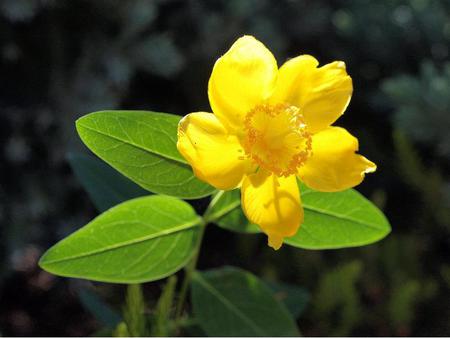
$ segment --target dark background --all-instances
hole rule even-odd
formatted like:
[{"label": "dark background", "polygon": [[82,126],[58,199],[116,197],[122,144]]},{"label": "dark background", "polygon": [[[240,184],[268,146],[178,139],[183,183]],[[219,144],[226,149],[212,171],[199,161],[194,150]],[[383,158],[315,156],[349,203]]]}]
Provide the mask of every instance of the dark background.
[{"label": "dark background", "polygon": [[[267,247],[263,236],[233,234],[214,227],[208,228],[200,259],[200,269],[229,264],[243,267],[262,277],[302,286],[310,292],[310,302],[298,322],[303,335],[450,335],[450,61],[450,2],[446,0],[377,1],[359,0],[324,1],[264,0],[110,1],[0,0],[0,335],[92,335],[102,329],[101,322],[93,316],[80,296],[80,288],[92,290],[114,309],[120,310],[124,287],[54,277],[37,268],[37,260],[46,249],[93,218],[97,212],[69,166],[66,157],[68,151],[88,152],[76,135],[74,119],[92,111],[108,109],[144,109],[184,115],[193,111],[208,110],[207,83],[214,62],[239,36],[253,34],[274,52],[280,66],[287,58],[304,53],[313,54],[322,64],[337,60],[344,60],[354,83],[354,94],[347,112],[337,123],[359,138],[361,153],[378,164],[378,171],[368,177],[358,189],[384,210],[392,225],[392,233],[380,242],[363,248],[323,251],[308,251],[284,247],[278,253]],[[160,283],[150,283],[145,290],[151,308],[160,292]],[[201,201],[194,205],[200,209],[207,202]]]}]

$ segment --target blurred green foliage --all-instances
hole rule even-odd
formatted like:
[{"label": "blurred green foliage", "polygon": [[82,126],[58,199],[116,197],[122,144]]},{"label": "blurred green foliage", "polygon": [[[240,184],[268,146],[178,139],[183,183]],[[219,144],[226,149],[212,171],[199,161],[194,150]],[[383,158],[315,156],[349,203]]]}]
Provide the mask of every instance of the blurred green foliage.
[{"label": "blurred green foliage", "polygon": [[[136,337],[149,336],[145,312],[145,302],[143,292],[140,284],[130,284],[127,288],[127,292],[126,296],[125,305],[123,311],[124,323],[126,324],[126,328],[127,336]],[[120,327],[118,331],[122,330]]]},{"label": "blurred green foliage", "polygon": [[169,321],[173,306],[174,296],[177,280],[176,276],[169,277],[156,306],[152,321],[151,330],[151,336],[170,336],[174,334],[170,330],[169,323],[171,322]]},{"label": "blurred green foliage", "polygon": [[[291,250],[288,246],[275,253],[266,247],[263,236],[230,234],[219,229],[209,229],[200,262],[201,269],[231,264],[249,269],[268,280],[300,285],[311,292],[311,301],[298,320],[303,335],[450,335],[450,329],[450,170],[449,102],[450,94],[450,2],[446,0],[319,0],[315,1],[285,0],[168,0],[30,1],[0,0],[0,171],[0,237],[0,333],[7,335],[88,335],[101,328],[73,296],[74,284],[53,279],[36,269],[37,252],[62,238],[97,213],[69,167],[64,154],[83,149],[76,136],[73,121],[87,112],[103,109],[145,109],[183,114],[193,111],[208,110],[207,83],[213,62],[242,34],[253,34],[269,46],[280,62],[302,53],[313,54],[323,63],[338,59],[345,60],[354,82],[354,95],[347,113],[338,121],[359,138],[362,153],[378,164],[378,172],[367,179],[358,189],[384,209],[393,226],[393,232],[385,241],[363,248],[315,252]],[[104,300],[120,311],[117,288],[99,284]],[[149,296],[159,296],[159,285],[144,285]],[[131,334],[123,324],[116,331],[117,336]],[[201,210],[206,204],[200,200],[194,206]]]},{"label": "blurred green foliage", "polygon": [[[361,320],[362,315],[360,302],[356,285],[360,277],[362,270],[362,264],[358,261],[354,261],[338,267],[325,273],[322,277],[318,286],[315,299],[313,299],[312,304],[314,315],[318,318],[323,318],[319,324],[329,335],[338,336],[349,336],[352,328]],[[334,317],[333,314],[337,317],[335,322],[328,321],[330,317]]]},{"label": "blurred green foliage", "polygon": [[450,117],[449,113],[450,109],[450,62],[443,63],[442,68],[438,68],[428,61],[424,61],[421,65],[419,74],[418,76],[406,75],[401,75],[384,80],[382,84],[382,89],[390,98],[395,109],[394,122],[395,127],[405,132],[409,138],[422,144],[432,145],[432,149],[436,154],[450,158]]}]

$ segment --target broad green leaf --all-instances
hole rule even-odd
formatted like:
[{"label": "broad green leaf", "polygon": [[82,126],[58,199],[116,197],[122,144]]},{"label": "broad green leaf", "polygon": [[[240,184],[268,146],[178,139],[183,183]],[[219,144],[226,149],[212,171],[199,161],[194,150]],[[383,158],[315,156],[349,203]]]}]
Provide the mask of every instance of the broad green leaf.
[{"label": "broad green leaf", "polygon": [[358,192],[352,189],[347,190],[340,192],[330,193],[318,192],[310,189],[302,184],[301,189],[302,201],[305,213],[304,223],[295,236],[286,239],[286,243],[298,247],[308,249],[331,249],[360,246],[370,244],[384,238],[390,231],[390,226],[388,221],[382,212],[373,204]]},{"label": "broad green leaf", "polygon": [[[385,237],[390,231],[390,225],[383,213],[372,203],[359,193],[353,189],[340,192],[330,193],[316,192],[301,184],[301,195],[305,216],[304,221],[296,235],[285,240],[286,244],[305,249],[331,249],[360,246],[375,242]],[[212,209],[211,215],[220,215],[215,222],[222,227],[229,230],[254,233],[259,231],[257,226],[250,225],[241,209],[237,191],[230,191],[223,194]]]},{"label": "broad green leaf", "polygon": [[291,314],[294,318],[298,318],[302,314],[306,307],[309,301],[310,297],[309,293],[303,288],[298,286],[279,282],[266,282],[267,284],[272,290],[276,299],[284,303],[287,308]]},{"label": "broad green leaf", "polygon": [[294,336],[299,334],[294,320],[284,305],[275,299],[271,290],[260,280],[250,273],[240,269],[229,267],[195,273],[192,282],[192,298],[194,314],[201,326],[208,336]]},{"label": "broad green leaf", "polygon": [[87,225],[61,241],[47,251],[41,259],[39,263],[42,268],[56,275],[81,278],[100,281],[120,283],[136,283],[157,280],[172,274],[184,266],[192,256],[198,238],[200,219],[190,205],[173,197],[157,195],[137,198],[123,203],[107,211],[96,218]]},{"label": "broad green leaf", "polygon": [[129,180],[105,163],[95,157],[79,153],[70,153],[66,156],[75,174],[82,185],[89,195],[92,201],[99,211],[102,212],[124,201],[149,194],[148,192]]},{"label": "broad green leaf", "polygon": [[216,190],[209,185],[197,179],[194,175],[191,168],[179,153],[176,147],[177,135],[177,127],[180,117],[172,114],[140,111],[101,111],[89,114],[77,120],[76,125],[80,137],[83,141],[93,152],[110,165],[142,187],[152,192],[174,196],[186,199],[200,198],[211,194]]},{"label": "broad green leaf", "polygon": [[249,222],[242,211],[240,205],[241,202],[240,197],[240,190],[238,189],[228,191],[220,191],[214,195],[214,197],[211,203],[211,208],[209,216],[208,214],[208,219],[215,222],[219,226],[225,229],[237,232],[246,233],[255,233],[260,232],[258,226]]}]

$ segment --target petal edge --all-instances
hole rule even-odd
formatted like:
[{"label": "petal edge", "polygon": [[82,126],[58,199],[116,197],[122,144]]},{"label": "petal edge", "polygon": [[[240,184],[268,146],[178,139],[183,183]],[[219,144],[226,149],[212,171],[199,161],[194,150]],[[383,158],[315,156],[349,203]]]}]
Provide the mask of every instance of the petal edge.
[{"label": "petal edge", "polygon": [[350,101],[353,90],[352,79],[347,73],[345,63],[341,61],[336,61],[317,68],[319,63],[314,57],[307,55],[301,55],[297,57],[289,60],[280,67],[277,85],[271,100],[274,101],[282,101],[299,107],[302,111],[310,132],[315,133],[328,127],[340,117],[346,109]]},{"label": "petal edge", "polygon": [[243,151],[238,139],[235,135],[230,134],[215,116],[211,113],[199,112],[186,115],[179,123],[177,147],[179,151],[192,167],[196,176],[202,180],[221,190],[228,190],[239,186],[245,174],[252,169],[252,165],[249,160],[242,158]]},{"label": "petal edge", "polygon": [[330,127],[312,136],[312,155],[305,164],[299,171],[299,177],[306,185],[315,190],[326,192],[335,192],[351,188],[361,183],[367,173],[373,173],[376,169],[376,165],[365,157],[355,152],[358,151],[358,140],[343,128],[337,127]]},{"label": "petal edge", "polygon": [[295,176],[283,177],[278,177],[260,168],[258,172],[244,178],[241,191],[242,208],[247,218],[253,223],[257,224],[268,237],[268,245],[276,250],[280,248],[284,237],[288,237],[294,235],[303,221],[303,209],[301,205],[300,194]]},{"label": "petal edge", "polygon": [[243,36],[237,40],[225,54],[216,61],[208,84],[208,94],[211,107],[214,113],[230,131],[238,131],[242,129],[243,122],[245,114],[249,111],[256,105],[270,96],[274,88],[278,71],[276,60],[270,51],[259,41],[252,36]]}]

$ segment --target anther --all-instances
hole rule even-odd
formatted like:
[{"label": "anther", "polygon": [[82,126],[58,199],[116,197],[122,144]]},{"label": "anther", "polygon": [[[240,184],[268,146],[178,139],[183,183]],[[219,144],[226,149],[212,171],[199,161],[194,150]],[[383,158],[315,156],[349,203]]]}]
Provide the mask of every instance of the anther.
[{"label": "anther", "polygon": [[296,173],[301,165],[302,166],[311,155],[311,135],[308,131],[302,115],[298,107],[282,104],[273,105],[265,103],[257,106],[247,113],[244,122],[244,126],[246,133],[244,141],[244,148],[246,155],[252,159],[260,166],[270,171],[278,176],[288,176]]}]

